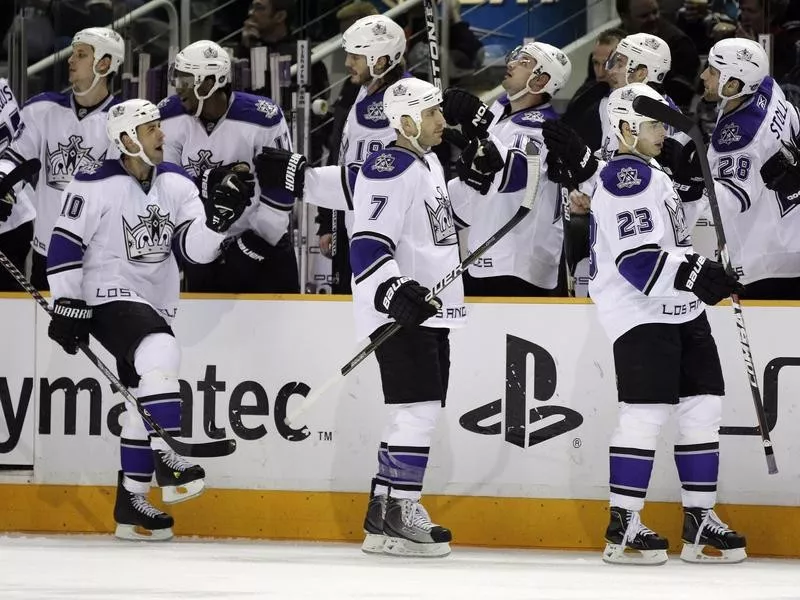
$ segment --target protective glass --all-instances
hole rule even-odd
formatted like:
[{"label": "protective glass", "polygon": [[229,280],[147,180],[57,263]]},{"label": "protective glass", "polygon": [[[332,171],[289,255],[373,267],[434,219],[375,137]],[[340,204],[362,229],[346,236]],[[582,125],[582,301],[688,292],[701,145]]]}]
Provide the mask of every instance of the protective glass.
[{"label": "protective glass", "polygon": [[628,64],[628,57],[620,52],[614,51],[609,57],[604,64],[604,68],[608,71],[625,68]]},{"label": "protective glass", "polygon": [[518,46],[506,55],[506,66],[518,66],[531,70],[536,66],[536,60],[528,54],[522,51],[524,46]]}]

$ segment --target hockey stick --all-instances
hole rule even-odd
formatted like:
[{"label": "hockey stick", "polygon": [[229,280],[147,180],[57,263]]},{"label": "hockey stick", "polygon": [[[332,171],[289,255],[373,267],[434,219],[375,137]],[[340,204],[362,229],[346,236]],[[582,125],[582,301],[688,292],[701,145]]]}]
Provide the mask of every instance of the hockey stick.
[{"label": "hockey stick", "polygon": [[571,219],[570,210],[569,192],[566,186],[560,185],[559,189],[561,200],[561,216],[563,232],[563,257],[565,270],[566,290],[569,297],[575,297],[575,280],[571,265],[572,261],[572,250],[569,237],[569,228]]},{"label": "hockey stick", "polygon": [[[540,167],[540,160],[537,147],[529,142],[527,150],[527,184],[523,201],[513,217],[459,264],[432,287],[431,292],[426,296],[426,300],[430,300],[461,276],[467,268],[475,262],[530,213],[538,190]],[[292,425],[300,415],[306,411],[314,404],[331,388],[342,380],[381,345],[403,327],[395,322],[385,328],[380,334],[349,361],[333,376],[305,397],[295,409],[289,412],[285,420],[288,425]]]},{"label": "hockey stick", "polygon": [[431,82],[442,92],[442,88],[441,71],[439,59],[439,52],[438,37],[436,23],[436,18],[433,0],[424,0],[424,7],[429,55],[431,74]]},{"label": "hockey stick", "polygon": [[[713,178],[707,156],[707,150],[699,127],[687,116],[651,98],[640,96],[633,100],[633,109],[639,113],[672,126],[688,134],[695,144],[714,222],[714,227],[718,242],[718,249],[724,268],[729,275],[737,277],[731,263]],[[742,351],[769,473],[775,475],[778,471],[769,432],[769,427],[765,413],[741,305],[738,294],[732,292],[731,300],[738,329],[740,344]]]},{"label": "hockey stick", "polygon": [[[141,405],[131,393],[93,351],[89,348],[88,344],[80,344],[79,348],[110,382],[116,391],[120,392],[125,399],[133,404],[146,423],[178,454],[190,457],[221,457],[233,453],[236,447],[236,440],[220,440],[203,443],[186,443],[175,439],[162,428],[154,419],[149,411]],[[26,278],[2,251],[0,251],[0,263],[51,317],[53,312],[47,301],[41,294]]]},{"label": "hockey stick", "polygon": [[2,200],[13,188],[17,183],[24,180],[31,184],[41,169],[41,163],[39,159],[33,158],[25,161],[21,163],[5,176],[4,178],[0,179],[0,200]]}]

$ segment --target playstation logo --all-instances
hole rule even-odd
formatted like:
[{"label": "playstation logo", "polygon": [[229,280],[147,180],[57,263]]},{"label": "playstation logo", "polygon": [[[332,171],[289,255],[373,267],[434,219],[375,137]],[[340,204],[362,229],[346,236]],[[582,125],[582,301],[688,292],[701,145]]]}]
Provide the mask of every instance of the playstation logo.
[{"label": "playstation logo", "polygon": [[[506,442],[524,448],[533,446],[578,428],[583,422],[583,415],[570,408],[541,403],[547,402],[554,396],[557,383],[557,369],[552,355],[544,348],[527,340],[511,335],[506,335],[506,351],[505,404],[499,399],[464,413],[459,420],[460,425],[469,432],[484,435],[497,435],[503,433]],[[529,407],[527,402],[528,356],[533,357],[533,405]]]}]

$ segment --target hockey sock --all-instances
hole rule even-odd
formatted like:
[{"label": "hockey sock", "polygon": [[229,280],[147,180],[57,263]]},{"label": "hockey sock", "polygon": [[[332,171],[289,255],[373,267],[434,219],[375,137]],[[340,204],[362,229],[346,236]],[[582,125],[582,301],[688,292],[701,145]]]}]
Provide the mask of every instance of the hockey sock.
[{"label": "hockey sock", "polygon": [[[157,333],[146,336],[135,350],[134,365],[140,377],[140,384],[137,397],[141,405],[149,411],[157,423],[167,432],[173,435],[180,435],[181,404],[178,374],[180,359],[180,350],[177,342],[173,336],[165,333]],[[153,430],[147,427],[152,439],[152,449],[167,450],[166,444],[158,437],[153,435]]]},{"label": "hockey sock", "polygon": [[390,465],[388,447],[388,442],[381,442],[378,453],[378,472],[373,480],[373,495],[387,495],[391,481],[390,474]]},{"label": "hockey sock", "polygon": [[[149,488],[154,470],[154,459],[144,422],[134,407],[126,405],[126,412],[122,418],[122,429],[120,439],[120,452],[121,468],[126,478],[122,482],[128,490],[134,493],[146,493]],[[137,390],[131,389],[131,393],[137,395]]]},{"label": "hockey sock", "polygon": [[620,403],[619,424],[612,437],[609,450],[610,458],[610,505],[636,511],[642,510],[652,472],[658,436],[662,426],[669,418],[670,406],[662,404],[634,404]]},{"label": "hockey sock", "polygon": [[682,505],[688,507],[714,508],[716,497],[719,466],[719,427],[721,422],[722,400],[720,396],[701,395],[681,398],[677,409],[679,434],[674,450],[676,467],[682,484]]},{"label": "hockey sock", "polygon": [[441,410],[441,402],[423,402],[392,406],[392,429],[387,440],[388,473],[391,486],[390,497],[418,500],[421,496],[423,481],[429,457],[431,437]]}]

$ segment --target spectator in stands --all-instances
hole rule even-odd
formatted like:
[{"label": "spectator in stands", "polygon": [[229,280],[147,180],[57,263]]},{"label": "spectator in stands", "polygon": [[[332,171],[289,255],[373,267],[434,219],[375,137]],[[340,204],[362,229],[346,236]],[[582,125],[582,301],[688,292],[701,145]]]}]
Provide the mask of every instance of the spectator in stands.
[{"label": "spectator in stands", "polygon": [[773,50],[772,55],[773,69],[772,76],[779,82],[783,81],[797,64],[798,54],[798,48],[797,44],[800,40],[800,3],[796,0],[770,0],[769,9],[770,22],[767,26],[764,20],[765,14],[765,7],[762,0],[740,0],[740,25],[736,33],[736,37],[744,37],[758,41],[758,33],[771,33],[773,37]]},{"label": "spectator in stands", "polygon": [[738,4],[733,0],[685,0],[676,17],[676,25],[690,37],[701,55],[707,54],[711,46],[722,38],[733,37],[736,31],[736,21],[739,11]]},{"label": "spectator in stands", "polygon": [[658,0],[616,0],[616,9],[628,34],[649,33],[658,36],[667,43],[671,51],[673,67],[664,83],[665,91],[679,107],[688,109],[694,96],[695,82],[699,74],[700,61],[697,50],[689,37],[674,25],[660,17]]}]

